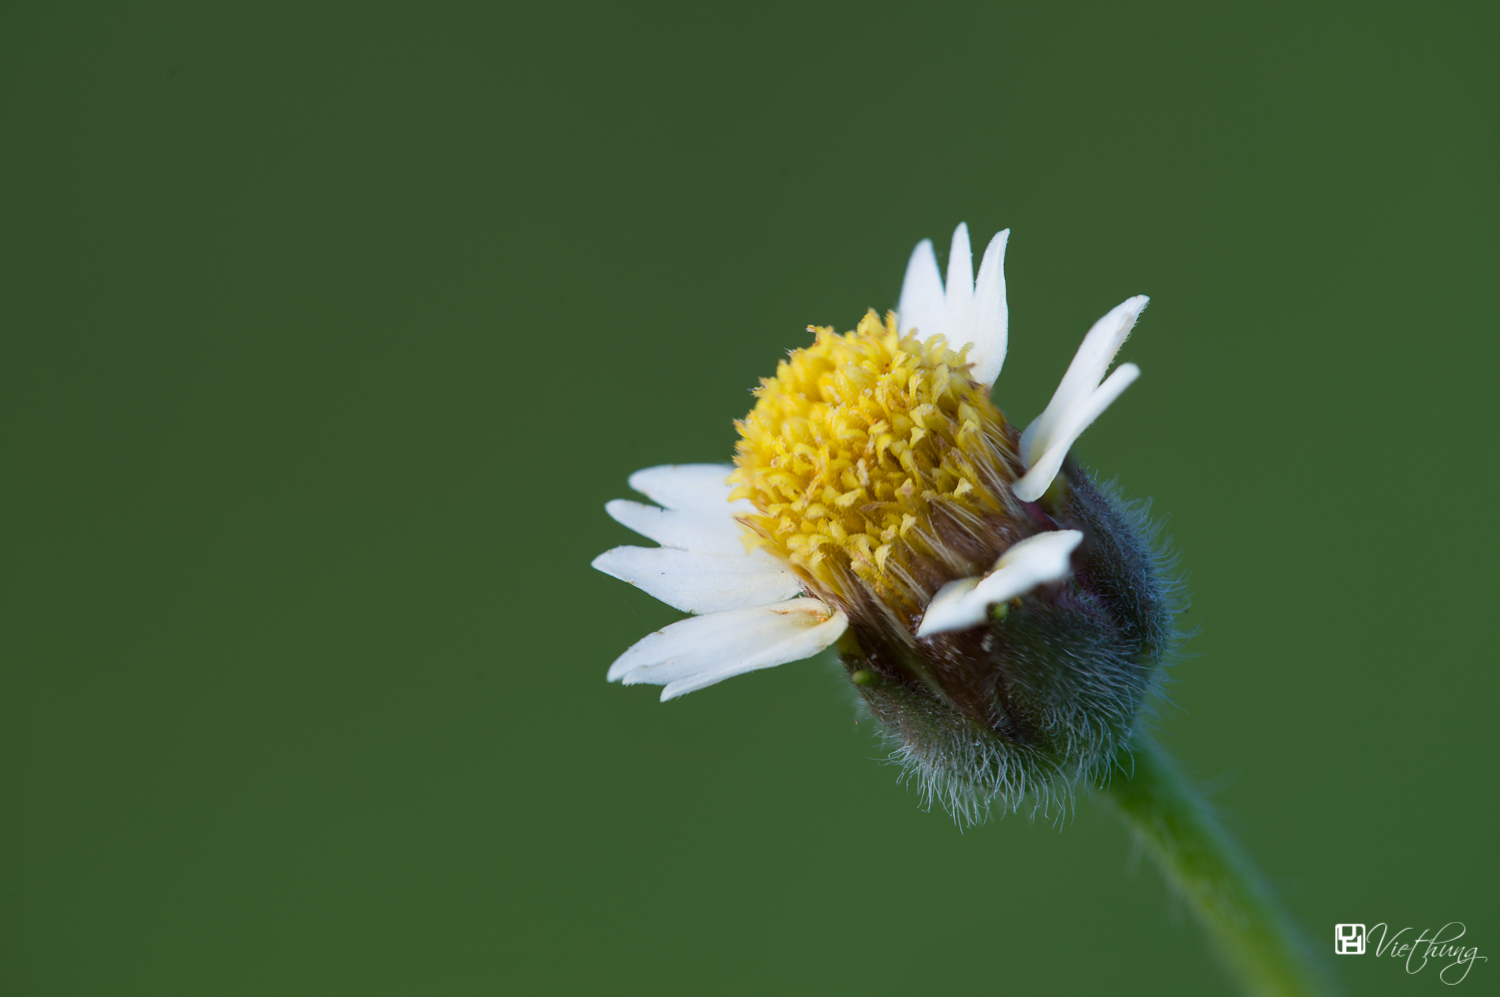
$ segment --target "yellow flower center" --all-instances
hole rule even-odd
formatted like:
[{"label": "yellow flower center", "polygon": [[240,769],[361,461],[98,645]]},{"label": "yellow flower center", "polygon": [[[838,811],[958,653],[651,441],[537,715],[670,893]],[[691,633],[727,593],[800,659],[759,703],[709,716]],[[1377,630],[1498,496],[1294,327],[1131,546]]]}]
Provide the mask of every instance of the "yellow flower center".
[{"label": "yellow flower center", "polygon": [[1002,551],[1030,530],[1009,486],[1021,472],[1016,433],[989,399],[986,388],[968,378],[967,345],[958,353],[949,352],[941,336],[925,341],[898,334],[894,313],[882,320],[872,311],[850,332],[840,336],[831,328],[810,328],[817,338],[812,346],[794,351],[756,391],[757,403],[738,428],[734,498],[748,498],[758,512],[741,517],[750,546],[762,546],[793,567],[815,593],[848,606],[869,594],[907,623],[945,581],[986,571]]}]

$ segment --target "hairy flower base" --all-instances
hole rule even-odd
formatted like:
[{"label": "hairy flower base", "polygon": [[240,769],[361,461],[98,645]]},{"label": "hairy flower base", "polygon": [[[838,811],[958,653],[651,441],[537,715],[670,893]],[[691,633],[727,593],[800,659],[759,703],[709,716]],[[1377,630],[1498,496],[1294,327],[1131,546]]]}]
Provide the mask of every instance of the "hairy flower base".
[{"label": "hairy flower base", "polygon": [[844,664],[869,709],[895,747],[894,757],[915,777],[928,797],[938,799],[961,820],[977,821],[993,802],[1014,810],[1029,792],[1042,806],[1080,779],[1101,775],[1118,748],[1125,743],[1175,641],[1173,593],[1143,510],[1098,487],[1084,471],[1071,467],[1041,503],[1060,525],[1083,532],[1072,578],[997,608],[987,625],[916,640],[905,631],[873,624],[868,617],[854,617],[838,647]]}]

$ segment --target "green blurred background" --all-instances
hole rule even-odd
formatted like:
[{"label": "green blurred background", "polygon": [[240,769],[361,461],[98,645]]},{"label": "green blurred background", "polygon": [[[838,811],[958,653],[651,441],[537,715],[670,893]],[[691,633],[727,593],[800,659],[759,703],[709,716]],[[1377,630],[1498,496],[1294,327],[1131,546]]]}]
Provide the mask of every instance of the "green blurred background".
[{"label": "green blurred background", "polygon": [[892,308],[910,247],[967,220],[979,241],[1010,225],[1011,354],[995,397],[1021,423],[1041,409],[1091,320],[1138,291],[1154,300],[1124,355],[1146,373],[1075,451],[1165,514],[1191,579],[1193,639],[1158,725],[1355,994],[1440,991],[1436,968],[1408,977],[1393,960],[1331,956],[1335,921],[1434,927],[1458,919],[1488,958],[1463,985],[1482,992],[1500,971],[1494,488],[1500,16],[1492,3],[1469,4],[710,6],[21,5],[0,14],[4,529],[0,989],[13,994],[1228,993],[1194,926],[1101,803],[1085,797],[1062,825],[1015,816],[964,832],[898,782],[832,664],[812,661],[751,675],[664,706],[653,689],[606,685],[604,669],[630,643],[679,614],[587,567],[596,553],[632,538],[601,510],[636,467],[727,458],[751,388],[812,322],[850,328],[866,307]]}]

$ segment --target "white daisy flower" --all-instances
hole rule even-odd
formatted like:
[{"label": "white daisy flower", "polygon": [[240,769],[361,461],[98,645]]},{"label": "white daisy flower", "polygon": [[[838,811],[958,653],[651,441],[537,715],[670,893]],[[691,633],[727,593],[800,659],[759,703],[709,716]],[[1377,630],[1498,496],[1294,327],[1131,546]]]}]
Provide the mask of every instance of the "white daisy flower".
[{"label": "white daisy flower", "polygon": [[910,258],[896,313],[866,316],[849,334],[818,327],[813,345],[793,351],[755,392],[756,405],[741,423],[734,465],[667,466],[638,471],[629,483],[656,505],[617,500],[605,506],[612,517],[662,546],[616,548],[595,559],[594,566],[694,615],[638,641],[609,668],[609,680],[663,685],[664,701],[746,672],[806,658],[834,644],[855,690],[929,800],[938,797],[961,822],[982,820],[995,802],[1014,810],[1029,796],[1044,810],[1085,779],[1112,795],[1140,841],[1230,954],[1251,992],[1322,992],[1269,894],[1172,763],[1139,728],[1139,719],[1175,641],[1173,592],[1143,513],[1067,458],[1074,441],[1140,374],[1134,363],[1108,369],[1148,301],[1143,295],[1125,301],[1094,323],[1044,412],[1019,432],[989,398],[1007,353],[1008,323],[1003,263],[1008,231],[993,237],[974,277],[967,227],[957,226],[944,281],[931,242],[922,241]]},{"label": "white daisy flower", "polygon": [[614,519],[662,546],[620,546],[595,558],[593,566],[695,616],[651,634],[626,651],[608,671],[608,680],[663,685],[664,701],[747,672],[811,657],[843,638],[854,616],[870,631],[898,631],[912,643],[984,625],[992,608],[1068,578],[1084,532],[1061,525],[1036,505],[1058,477],[1072,443],[1140,373],[1132,363],[1103,376],[1148,301],[1144,296],[1129,299],[1100,319],[1086,337],[1046,410],[1018,435],[988,398],[1008,351],[1008,312],[1003,264],[1009,229],[992,237],[975,278],[966,224],[954,230],[945,282],[930,240],[920,242],[909,260],[897,310],[883,322],[872,313],[844,337],[818,328],[814,345],[794,352],[756,392],[758,405],[742,424],[737,465],[680,465],[649,468],[632,474],[629,485],[656,505],[614,499],[605,508]]}]

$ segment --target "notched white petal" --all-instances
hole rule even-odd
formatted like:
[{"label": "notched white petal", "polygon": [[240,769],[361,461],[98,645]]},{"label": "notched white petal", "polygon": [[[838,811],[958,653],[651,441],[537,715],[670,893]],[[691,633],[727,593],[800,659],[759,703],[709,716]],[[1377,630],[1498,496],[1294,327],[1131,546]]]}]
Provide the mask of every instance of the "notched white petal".
[{"label": "notched white petal", "polygon": [[1065,414],[1065,421],[1056,427],[1050,441],[1050,445],[1035,463],[1013,486],[1013,493],[1024,502],[1036,501],[1050,487],[1074,442],[1125,389],[1139,377],[1139,367],[1131,362],[1117,368],[1082,404]]},{"label": "notched white petal", "polygon": [[742,539],[745,531],[733,517],[734,508],[726,502],[714,513],[667,509],[617,498],[605,504],[606,512],[619,523],[664,546],[729,555],[744,555],[746,551]]},{"label": "notched white petal", "polygon": [[960,223],[954,231],[950,251],[945,288],[945,314],[944,331],[949,349],[957,351],[965,344],[974,342],[973,300],[974,296],[974,275],[970,240],[966,223]]},{"label": "notched white petal", "polygon": [[1147,296],[1141,295],[1129,299],[1117,306],[1096,322],[1085,337],[1047,407],[1024,431],[1021,442],[1021,453],[1028,466],[1033,466],[1052,445],[1077,411],[1087,403],[1090,395],[1098,388],[1105,373],[1149,301]]},{"label": "notched white petal", "polygon": [[[667,509],[716,512],[729,501],[728,497],[732,489],[726,478],[735,469],[730,465],[709,464],[685,464],[681,465],[663,465],[639,470],[629,477],[629,486]],[[742,509],[751,509],[747,501]]]},{"label": "notched white petal", "polygon": [[970,376],[981,384],[992,386],[1003,367],[1008,348],[1008,309],[1004,271],[1004,256],[1010,230],[1006,229],[993,236],[984,254],[976,281],[974,304],[974,346],[968,357],[973,364]]},{"label": "notched white petal", "polygon": [[665,685],[663,701],[706,687],[733,676],[810,657],[836,642],[847,628],[847,617],[816,599],[800,598],[760,607],[727,611],[680,621],[650,635],[631,647],[611,667],[606,677],[611,681]]},{"label": "notched white petal", "polygon": [[1082,532],[1075,530],[1062,530],[1038,534],[1014,544],[998,559],[994,568],[976,587],[971,597],[991,606],[1022,595],[1039,585],[1057,581],[1072,574],[1070,556],[1084,538]]},{"label": "notched white petal", "polygon": [[763,550],[729,555],[665,547],[655,548],[620,546],[600,555],[591,563],[594,568],[636,586],[656,598],[682,611],[696,613],[712,613],[747,607],[761,606],[787,599],[802,589],[797,577],[780,562]]},{"label": "notched white petal", "polygon": [[1038,534],[1012,545],[997,561],[993,569],[985,577],[962,579],[944,586],[933,599],[917,632],[919,637],[976,626],[983,622],[990,606],[1021,596],[1041,585],[1061,580],[1072,573],[1070,557],[1084,537],[1080,531],[1064,530]]},{"label": "notched white petal", "polygon": [[898,329],[904,334],[916,329],[921,339],[926,339],[933,335],[944,333],[945,296],[940,273],[932,242],[924,239],[915,247],[908,264],[898,304]]}]

